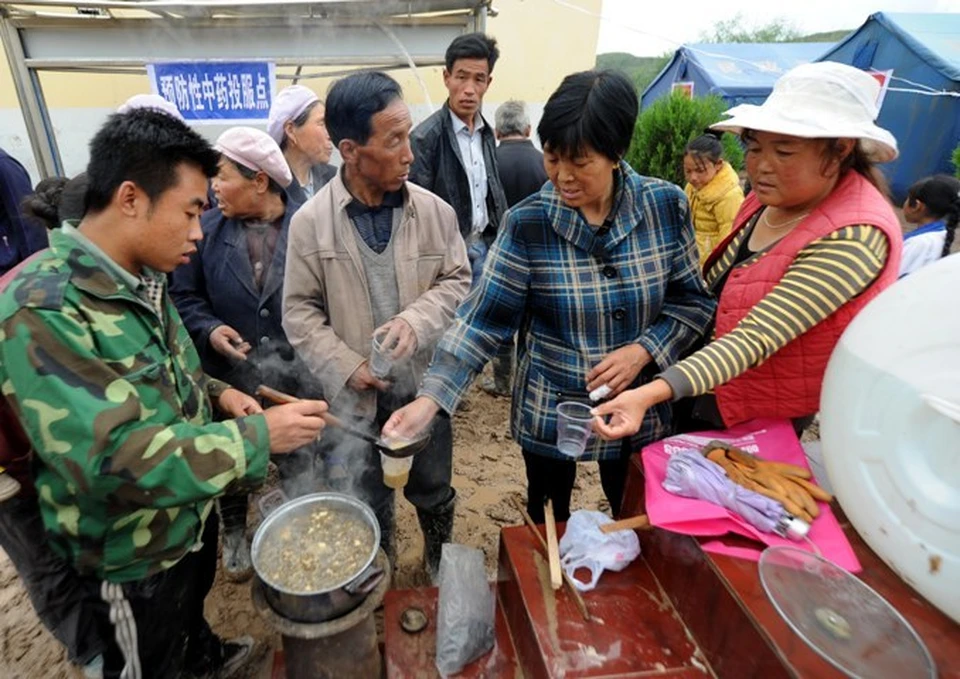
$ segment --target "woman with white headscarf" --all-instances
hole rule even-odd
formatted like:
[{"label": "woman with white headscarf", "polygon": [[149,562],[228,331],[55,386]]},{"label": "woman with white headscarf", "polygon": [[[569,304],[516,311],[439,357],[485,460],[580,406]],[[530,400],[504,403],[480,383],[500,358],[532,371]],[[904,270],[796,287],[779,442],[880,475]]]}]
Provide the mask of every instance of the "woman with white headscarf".
[{"label": "woman with white headscarf", "polygon": [[[266,133],[250,127],[235,127],[222,134],[214,147],[220,152],[219,171],[211,183],[219,206],[204,213],[201,222],[204,238],[198,243],[196,256],[173,272],[170,293],[199,352],[205,372],[251,395],[260,383],[294,394],[317,393],[305,382],[310,373],[299,363],[281,325],[282,297],[289,223],[298,205],[285,191],[294,179],[279,147]],[[219,503],[223,525],[223,565],[229,578],[242,581],[252,573],[248,546],[245,535],[247,503],[245,495],[223,497]],[[303,450],[275,458],[284,489],[289,492],[313,463],[310,451]]]},{"label": "woman with white headscarf", "polygon": [[278,93],[271,108],[267,125],[267,132],[280,147],[293,175],[293,181],[287,191],[300,205],[314,196],[336,173],[336,168],[329,164],[333,146],[325,124],[325,106],[313,91],[304,86],[294,85],[282,90]]}]

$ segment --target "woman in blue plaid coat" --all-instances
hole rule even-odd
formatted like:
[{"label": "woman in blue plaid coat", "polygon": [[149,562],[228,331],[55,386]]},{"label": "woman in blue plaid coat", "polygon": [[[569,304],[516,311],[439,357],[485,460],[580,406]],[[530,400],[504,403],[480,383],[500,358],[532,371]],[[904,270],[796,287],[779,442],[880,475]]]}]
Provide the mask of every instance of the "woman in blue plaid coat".
[{"label": "woman in blue plaid coat", "polygon": [[[669,366],[705,332],[716,306],[701,278],[687,199],[677,185],[637,175],[622,159],[630,143],[639,103],[633,86],[624,76],[612,71],[586,71],[568,76],[547,103],[538,129],[549,183],[507,213],[478,284],[458,310],[455,321],[442,338],[416,400],[394,414],[384,427],[384,436],[412,436],[425,428],[440,409],[452,414],[472,381],[501,345],[519,330],[518,369],[513,390],[511,432],[522,449],[528,480],[528,511],[535,520],[542,521],[544,500],[551,498],[558,521],[567,519],[577,463],[557,450],[557,404],[564,401],[588,401],[589,392],[606,384],[611,396],[643,383]],[[591,440],[581,460],[598,460],[603,488],[614,514],[619,511],[629,454],[670,433],[670,406],[664,404],[647,412],[641,431],[626,441]]]}]

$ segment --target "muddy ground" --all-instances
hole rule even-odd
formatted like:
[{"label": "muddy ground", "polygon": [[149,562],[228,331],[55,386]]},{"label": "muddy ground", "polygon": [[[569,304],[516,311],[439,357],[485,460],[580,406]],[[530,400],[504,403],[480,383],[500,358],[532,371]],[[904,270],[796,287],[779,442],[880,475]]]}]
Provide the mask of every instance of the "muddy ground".
[{"label": "muddy ground", "polygon": [[[520,524],[522,520],[508,499],[525,492],[525,472],[519,449],[509,436],[509,400],[489,396],[475,387],[455,419],[455,462],[453,483],[459,496],[454,534],[454,541],[484,550],[490,578],[495,575],[499,530],[501,526]],[[81,676],[68,662],[60,646],[39,622],[9,560],[0,552],[0,677],[7,679],[62,679]],[[206,604],[207,615],[215,631],[225,638],[248,633],[260,642],[260,658],[265,660],[268,650],[279,641],[262,623],[250,601],[249,584],[236,585],[227,581],[219,575]],[[393,586],[401,588],[417,586],[424,582],[420,561],[422,542],[415,512],[402,498],[397,505],[398,541],[397,567]],[[583,464],[579,471],[571,508],[607,509],[595,464]],[[246,676],[260,676],[256,662]]]}]

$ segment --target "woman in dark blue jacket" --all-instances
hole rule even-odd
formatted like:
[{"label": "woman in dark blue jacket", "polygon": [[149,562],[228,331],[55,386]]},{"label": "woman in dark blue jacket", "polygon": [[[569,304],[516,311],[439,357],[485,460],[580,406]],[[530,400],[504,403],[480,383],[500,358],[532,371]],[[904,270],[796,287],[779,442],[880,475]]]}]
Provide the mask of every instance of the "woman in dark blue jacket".
[{"label": "woman in dark blue jacket", "polygon": [[[203,238],[193,259],[172,274],[171,294],[184,323],[199,350],[205,372],[251,395],[260,383],[294,394],[319,396],[306,382],[310,373],[298,362],[281,326],[281,311],[288,224],[298,206],[284,191],[293,179],[280,148],[268,135],[256,129],[241,127],[226,131],[215,145],[221,156],[218,174],[211,183],[219,205],[202,216]],[[227,496],[219,502],[223,527],[223,563],[229,578],[241,580],[252,574],[246,531],[247,496]],[[288,493],[310,468],[313,452],[305,450],[275,458],[283,486]]]}]

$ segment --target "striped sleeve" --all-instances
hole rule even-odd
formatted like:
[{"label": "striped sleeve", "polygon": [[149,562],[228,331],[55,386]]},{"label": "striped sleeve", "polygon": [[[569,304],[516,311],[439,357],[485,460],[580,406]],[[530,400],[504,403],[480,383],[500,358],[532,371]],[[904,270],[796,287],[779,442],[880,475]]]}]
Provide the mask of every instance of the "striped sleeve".
[{"label": "striped sleeve", "polygon": [[704,278],[708,287],[712,287],[718,278],[724,273],[730,269],[737,256],[744,238],[751,230],[747,228],[743,228],[731,239],[726,248],[714,264],[704,274]]},{"label": "striped sleeve", "polygon": [[887,259],[889,246],[885,234],[876,227],[865,225],[845,227],[811,243],[801,250],[780,281],[741,321],[731,332],[662,373],[660,377],[669,383],[676,399],[704,394],[729,381],[764,361],[795,339],[825,319],[868,287],[881,272]]}]

